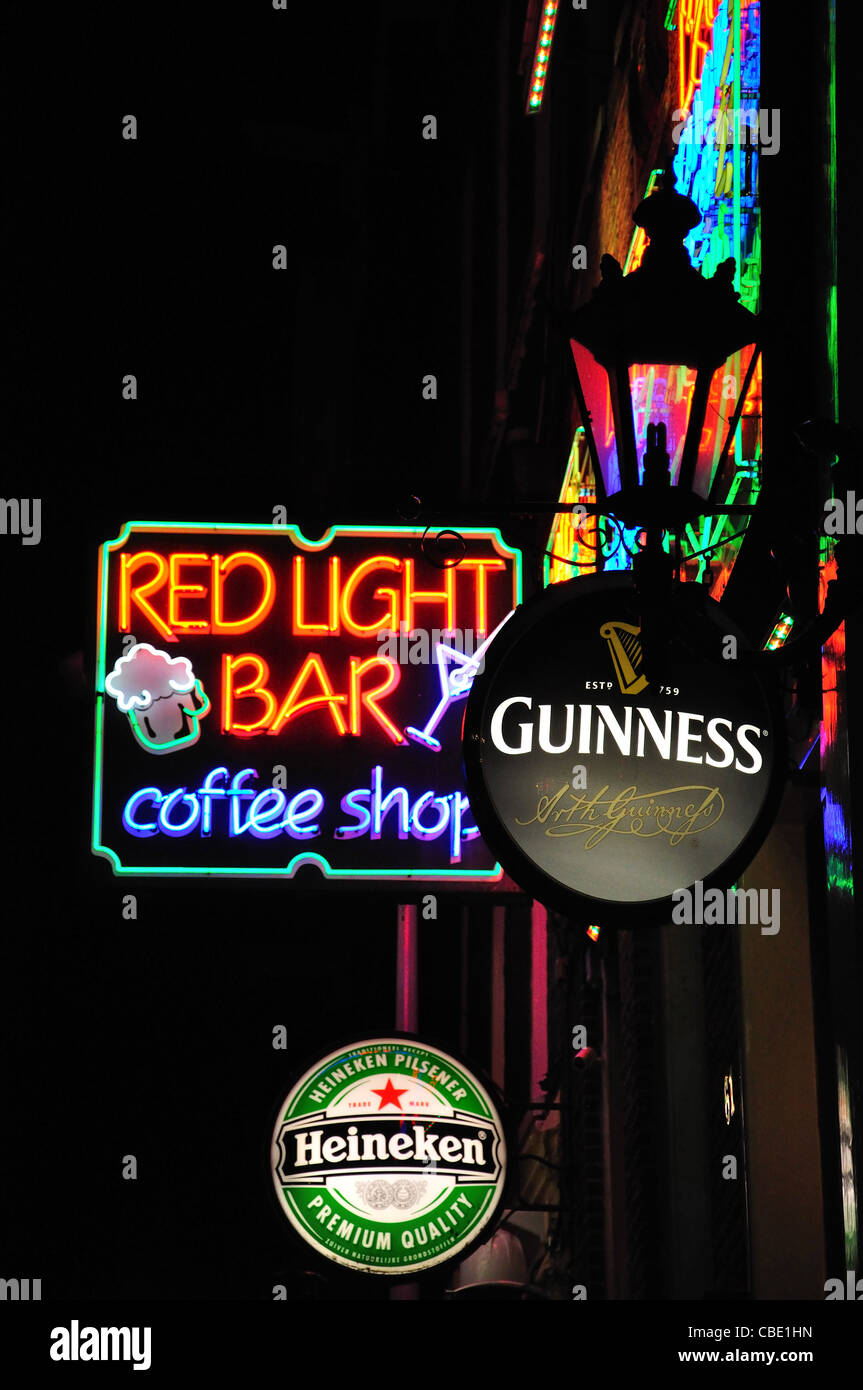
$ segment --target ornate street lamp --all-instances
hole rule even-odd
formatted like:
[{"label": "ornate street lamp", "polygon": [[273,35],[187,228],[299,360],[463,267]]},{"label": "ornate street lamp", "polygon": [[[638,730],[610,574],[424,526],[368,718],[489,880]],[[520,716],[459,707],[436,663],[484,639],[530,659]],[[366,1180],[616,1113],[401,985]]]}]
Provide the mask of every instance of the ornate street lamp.
[{"label": "ornate street lamp", "polygon": [[[733,286],[735,259],[724,260],[707,279],[692,266],[683,239],[702,220],[694,202],[674,189],[672,175],[666,171],[632,216],[650,239],[640,266],[626,276],[614,256],[602,256],[601,280],[587,303],[567,316],[546,305],[558,330],[567,340],[595,498],[578,504],[578,511],[609,518],[638,533],[632,569],[640,604],[643,652],[658,652],[671,635],[674,607],[696,605],[701,585],[681,584],[681,535],[697,517],[753,514],[757,503],[735,501],[734,470],[752,456],[744,412],[760,354],[762,328],[759,317],[742,306]],[[746,659],[768,669],[811,658],[859,601],[860,545],[855,536],[836,547],[842,575],[828,585],[826,603],[818,618],[795,624],[794,638],[748,654]],[[459,563],[451,544],[459,535],[451,530],[432,536],[434,516],[442,514],[411,497],[401,519],[427,521],[423,554],[443,566]],[[506,513],[537,517],[561,512],[561,501],[537,498],[469,507],[471,518],[484,519]],[[859,449],[845,442],[850,477],[855,478]],[[718,538],[701,553],[716,551],[722,543]]]},{"label": "ornate street lamp", "polygon": [[612,513],[630,527],[678,529],[698,515],[724,510],[729,454],[758,357],[759,319],[740,304],[733,288],[734,259],[723,262],[708,280],[692,267],[682,239],[701,219],[694,202],[674,190],[666,176],[634,212],[634,221],[651,238],[640,267],[626,276],[613,256],[601,257],[602,280],[588,303],[569,317],[568,330],[575,371],[575,386],[597,489],[597,511]]}]

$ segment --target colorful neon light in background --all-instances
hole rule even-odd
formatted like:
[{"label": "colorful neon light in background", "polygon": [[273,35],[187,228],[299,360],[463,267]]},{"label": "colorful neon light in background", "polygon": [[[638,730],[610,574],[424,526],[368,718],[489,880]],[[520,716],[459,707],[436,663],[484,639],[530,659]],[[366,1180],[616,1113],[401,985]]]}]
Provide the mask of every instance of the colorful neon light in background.
[{"label": "colorful neon light in background", "polygon": [[[845,676],[846,636],[843,623],[822,648],[822,718],[819,743],[822,816],[826,863],[827,921],[832,950],[836,952],[840,969],[844,950],[853,961],[857,931],[854,909],[853,846],[846,810],[851,803],[850,757]],[[831,283],[827,286],[824,305],[824,325],[830,374],[833,418],[839,421],[838,342],[837,161],[836,90],[836,4],[832,0],[829,9],[829,73],[824,148],[828,193],[825,230],[831,266]],[[846,1041],[839,1023],[835,1039],[838,1137],[846,1270],[859,1268],[859,1151],[855,1161],[852,1084]],[[823,610],[829,582],[837,578],[834,538],[821,537],[820,603]]]},{"label": "colorful neon light in background", "polygon": [[[709,277],[720,263],[733,255],[737,268],[735,286],[745,307],[757,313],[760,299],[760,215],[758,195],[758,150],[742,137],[741,121],[728,119],[729,110],[760,108],[760,4],[755,0],[683,0],[668,9],[666,29],[676,25],[681,109],[691,111],[698,100],[703,140],[680,142],[672,165],[677,189],[693,198],[703,218],[685,240],[693,265]],[[684,580],[703,582],[707,568],[712,576],[710,594],[720,600],[738,552],[747,520],[738,516],[706,517],[681,535]],[[601,545],[598,560],[595,520],[583,523],[579,537],[574,536],[571,517],[557,516],[547,547],[556,556],[546,561],[546,583],[553,583],[601,568],[630,568],[635,545],[610,539],[611,557]],[[729,451],[723,502],[753,504],[761,487],[761,360],[759,356],[747,393],[740,421]],[[560,500],[569,504],[595,499],[595,487],[586,450],[581,447],[576,430]],[[739,361],[716,374],[707,421],[717,426],[732,406],[723,400],[730,373],[739,389],[746,372],[742,353]],[[630,368],[636,424],[655,406],[656,370],[652,375],[648,369]],[[608,474],[613,485],[615,462],[609,398],[604,419],[601,409],[592,414],[598,448],[604,438],[609,449]],[[642,228],[635,230],[624,267],[626,275],[639,267],[648,240]],[[653,169],[644,194],[651,195],[661,170]],[[725,431],[715,427],[714,433],[721,446]],[[712,469],[719,457],[714,448]]]},{"label": "colorful neon light in background", "polygon": [[794,620],[792,616],[782,613],[765,645],[765,649],[771,651],[780,648],[787,640],[793,626]]},{"label": "colorful neon light in background", "polygon": [[[672,165],[678,187],[695,201],[703,219],[686,237],[686,247],[694,264],[708,276],[729,256],[736,258],[736,286],[746,307],[756,311],[759,285],[758,143],[741,137],[746,127],[741,119],[731,119],[731,113],[758,111],[760,95],[760,3],[756,0],[723,1],[716,7],[711,46],[705,54],[699,77],[679,106],[693,114],[701,139],[681,139]],[[685,42],[681,28],[680,45]]]},{"label": "colorful neon light in background", "polygon": [[[680,142],[672,165],[678,189],[692,198],[703,218],[684,240],[693,265],[706,276],[712,276],[718,265],[730,257],[735,259],[735,287],[745,308],[758,313],[760,301],[760,213],[758,193],[758,147],[745,138],[746,128],[739,119],[729,119],[729,113],[760,109],[760,3],[756,0],[723,0],[720,4],[682,0],[678,10],[678,38],[681,108],[696,114],[703,139]],[[754,503],[760,491],[762,366],[759,358],[749,387],[731,453],[727,502]],[[721,598],[738,552],[746,522],[739,517],[718,518],[710,538],[713,545],[725,538],[725,544],[714,553],[717,571],[711,590],[712,598]],[[705,30],[710,27],[710,44],[705,45]],[[701,61],[697,71],[693,63],[700,53]]]},{"label": "colorful neon light in background", "polygon": [[679,0],[677,8],[677,19],[679,67],[679,104],[681,108],[688,108],[695,92],[699,85],[706,57],[710,52],[717,9],[717,0]]},{"label": "colorful neon light in background", "polygon": [[597,551],[601,553],[603,570],[622,570],[630,567],[632,554],[636,552],[640,531],[636,528],[626,528],[620,522],[603,519],[598,525],[596,515],[578,513],[579,506],[586,507],[596,503],[596,491],[592,483],[584,429],[578,428],[575,434],[559,499],[564,509],[556,515],[550,538],[549,551],[544,560],[544,584],[557,583],[597,569]]},{"label": "colorful neon light in background", "polygon": [[547,0],[542,7],[536,46],[532,68],[526,110],[527,114],[536,114],[541,107],[551,54],[559,0]]},{"label": "colorful neon light in background", "polygon": [[[821,799],[828,886],[851,896],[854,892],[851,835],[839,797],[848,795],[847,734],[845,719],[839,716],[844,713],[845,641],[845,625],[841,624],[822,649],[822,714],[820,744],[822,775]],[[822,558],[820,578],[820,602],[823,610],[828,584],[838,576],[833,540],[825,535],[822,539]]]},{"label": "colorful neon light in background", "polygon": [[[642,263],[644,251],[648,243],[647,233],[643,228],[637,227],[634,232],[624,266],[624,274],[628,274]],[[664,171],[660,169],[654,169],[649,176],[645,196],[650,196],[653,192],[658,178]]]}]

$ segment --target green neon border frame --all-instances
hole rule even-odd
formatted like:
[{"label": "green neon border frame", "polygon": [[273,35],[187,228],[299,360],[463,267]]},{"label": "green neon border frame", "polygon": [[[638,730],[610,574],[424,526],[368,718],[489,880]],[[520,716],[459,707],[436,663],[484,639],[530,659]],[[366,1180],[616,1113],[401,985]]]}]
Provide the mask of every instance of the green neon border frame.
[{"label": "green neon border frame", "polygon": [[[505,871],[497,861],[491,870],[334,869],[324,855],[307,851],[296,854],[284,868],[156,867],[123,864],[117,852],[102,843],[102,783],[104,752],[105,667],[107,639],[107,583],[110,554],[122,548],[133,533],[273,535],[287,535],[299,550],[322,552],[338,537],[388,538],[409,536],[420,540],[428,528],[415,526],[331,525],[318,541],[309,540],[298,526],[292,524],[252,523],[186,523],[127,521],[116,538],[99,546],[97,601],[97,646],[91,853],[110,862],[114,876],[292,879],[304,864],[316,865],[325,881],[406,882],[429,883],[500,882]],[[457,527],[460,534],[468,538],[488,538],[499,556],[513,562],[514,608],[523,600],[523,552],[505,543],[497,527]],[[452,529],[438,526],[436,531]]]}]

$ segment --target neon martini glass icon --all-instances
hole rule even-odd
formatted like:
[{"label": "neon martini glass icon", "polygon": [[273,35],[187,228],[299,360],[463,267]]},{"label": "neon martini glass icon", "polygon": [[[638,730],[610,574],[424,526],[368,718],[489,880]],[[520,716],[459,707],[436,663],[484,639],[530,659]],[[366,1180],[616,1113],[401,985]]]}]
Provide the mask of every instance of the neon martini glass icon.
[{"label": "neon martini glass icon", "polygon": [[406,727],[404,731],[408,738],[435,751],[441,751],[441,741],[434,737],[434,732],[450,705],[464,699],[469,692],[475,677],[481,668],[487,650],[492,641],[512,615],[513,609],[485,639],[473,654],[469,656],[441,642],[435,644],[435,659],[438,669],[441,692],[439,701],[423,728]]}]

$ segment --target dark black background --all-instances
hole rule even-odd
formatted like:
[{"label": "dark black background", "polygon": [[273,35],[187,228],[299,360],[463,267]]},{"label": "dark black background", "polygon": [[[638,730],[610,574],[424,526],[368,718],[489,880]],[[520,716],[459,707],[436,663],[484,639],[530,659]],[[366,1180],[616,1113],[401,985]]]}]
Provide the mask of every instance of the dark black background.
[{"label": "dark black background", "polygon": [[[41,544],[0,536],[5,652],[2,713],[3,811],[3,1274],[43,1279],[43,1298],[267,1299],[308,1264],[275,1206],[265,1167],[272,1113],[295,1065],[338,1036],[370,1034],[394,1025],[396,898],[362,890],[305,895],[284,885],[120,880],[89,853],[97,549],[127,518],[266,521],[284,504],[291,521],[400,520],[396,505],[406,491],[456,500],[460,465],[456,355],[461,151],[484,135],[482,43],[462,48],[451,5],[290,5],[286,13],[261,5],[172,9],[134,3],[43,17],[18,4],[6,21],[4,317],[12,351],[3,386],[4,497],[42,497]],[[422,1029],[457,1045],[459,909],[445,900],[421,942]],[[331,1270],[330,1289],[345,1297],[386,1297],[385,1280],[341,1279]],[[486,950],[491,909],[475,914],[470,969]],[[474,1060],[484,1062],[484,983],[477,977]],[[421,400],[423,373],[439,375],[439,401]],[[440,139],[421,140],[422,115],[438,115]],[[122,376],[137,374],[139,400],[122,400]],[[137,1155],[138,1181],[121,1180],[124,1154]],[[138,141],[120,138],[125,114],[138,116]],[[287,245],[289,270],[272,270],[274,244]],[[288,1051],[272,1050],[272,1028],[287,1025]],[[123,895],[136,893],[137,920],[123,920]]]},{"label": "dark black background", "polygon": [[[271,1192],[266,1155],[275,1110],[295,1071],[337,1037],[372,1035],[394,1024],[396,900],[364,890],[309,895],[265,885],[121,881],[89,853],[97,548],[129,518],[267,521],[278,504],[300,525],[341,520],[396,521],[404,492],[458,502],[465,481],[482,482],[479,447],[493,413],[494,355],[478,342],[469,385],[460,369],[459,312],[466,295],[490,318],[495,296],[492,246],[466,269],[459,258],[467,188],[489,231],[495,119],[488,18],[506,4],[517,54],[526,5],[505,0],[304,3],[177,7],[136,1],[49,9],[16,0],[1,19],[3,169],[3,322],[9,351],[2,378],[2,496],[42,498],[42,544],[30,547],[0,535],[3,924],[0,933],[0,1232],[3,1276],[42,1278],[44,1300],[132,1300],[126,1322],[146,1322],[147,1300],[261,1300],[270,1314],[273,1284],[286,1283],[290,1298],[309,1296],[308,1255],[293,1242]],[[421,1030],[459,1049],[459,904],[442,900],[438,921],[420,934]],[[487,1060],[490,907],[472,908],[468,967],[471,995],[466,1055],[481,1067]],[[773,247],[790,281],[820,223],[812,206],[791,217],[776,198]],[[621,1355],[620,1307],[594,1308],[573,1364]],[[325,1270],[330,1296],[385,1299],[386,1283]],[[533,216],[531,182],[512,203],[512,240]],[[665,1307],[635,1352],[678,1334]],[[785,1305],[761,1305],[764,1322],[813,1322],[812,1304],[795,1320]],[[741,567],[739,607],[746,607],[760,571]],[[801,395],[799,376],[773,378],[786,402]],[[423,373],[438,373],[439,401],[421,400]],[[788,24],[789,73],[806,32]],[[776,275],[774,294],[792,320],[796,302]],[[802,164],[816,146],[801,104]],[[139,400],[121,400],[122,375],[137,374]],[[273,244],[288,246],[289,271],[272,271]],[[423,142],[420,121],[438,115],[439,140]],[[138,141],[120,138],[124,114],[138,116]],[[123,1155],[138,1156],[138,1181],[122,1181]],[[272,1028],[288,1026],[289,1051],[272,1050]],[[125,892],[137,894],[137,920],[122,918]],[[477,404],[466,438],[463,405],[466,391]],[[529,136],[513,123],[513,163]],[[799,164],[783,162],[790,200]],[[737,1309],[718,1314],[716,1326],[737,1321]],[[499,1320],[489,1341],[509,1345]],[[562,159],[555,185],[574,180]],[[608,3],[610,34],[622,5]]]}]

